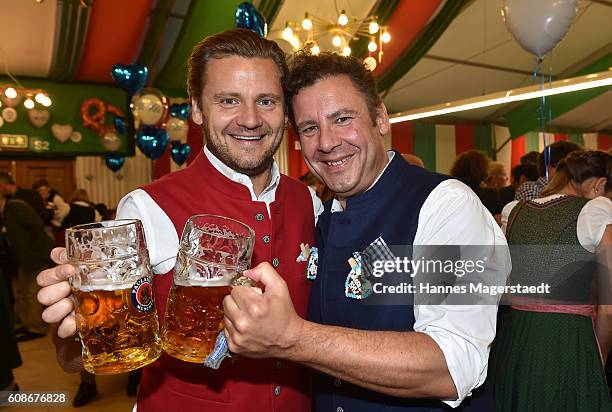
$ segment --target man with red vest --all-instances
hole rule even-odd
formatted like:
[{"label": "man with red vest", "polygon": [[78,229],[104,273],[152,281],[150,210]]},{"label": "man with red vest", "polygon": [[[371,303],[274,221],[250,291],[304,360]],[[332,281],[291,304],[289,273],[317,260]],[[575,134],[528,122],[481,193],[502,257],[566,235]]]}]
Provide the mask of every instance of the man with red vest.
[{"label": "man with red vest", "polygon": [[[207,213],[227,216],[244,222],[255,230],[256,236],[252,264],[270,261],[283,275],[298,313],[305,317],[310,286],[305,277],[305,263],[295,263],[302,243],[314,244],[314,223],[322,206],[316,196],[300,183],[280,174],[272,157],[281,142],[287,117],[282,85],[287,70],[283,53],[277,45],[249,31],[237,29],[209,36],[195,47],[189,61],[188,90],[192,104],[192,120],[202,126],[206,140],[205,148],[188,167],[132,192],[120,201],[117,218],[139,218],[144,226],[154,276],[155,302],[162,321],[181,232],[186,221],[191,215]],[[138,394],[137,411],[199,410],[206,411],[310,411],[310,373],[308,369],[293,363],[279,360],[238,358],[226,361],[216,370],[178,360],[163,353],[159,360],[144,368]],[[61,266],[41,272],[38,277],[40,302],[49,306],[42,315],[46,322],[60,322],[56,341],[60,362],[66,369],[78,369],[80,356],[69,354],[68,347],[76,330],[72,301],[68,297],[70,289],[66,279],[75,272],[66,262],[65,249],[53,249],[52,258]]]}]

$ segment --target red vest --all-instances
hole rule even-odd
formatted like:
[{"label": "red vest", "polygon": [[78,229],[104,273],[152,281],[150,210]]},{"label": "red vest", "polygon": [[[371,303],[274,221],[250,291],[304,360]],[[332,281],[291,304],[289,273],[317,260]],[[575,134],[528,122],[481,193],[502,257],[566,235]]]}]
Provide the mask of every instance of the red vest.
[{"label": "red vest", "polygon": [[[314,220],[311,196],[302,184],[283,175],[277,188],[275,200],[270,206],[270,219],[264,202],[252,201],[248,188],[229,179],[216,170],[204,154],[200,154],[188,168],[170,174],[143,188],[164,211],[173,223],[180,238],[186,219],[195,214],[216,214],[240,220],[255,229],[256,239],[252,262],[253,266],[263,261],[277,263],[277,269],[286,281],[297,313],[306,318],[310,284],[305,277],[305,263],[296,263],[300,243],[314,244]],[[225,360],[219,370],[213,370],[200,365],[181,361],[163,353],[159,360],[144,368],[138,395],[138,411],[207,411],[310,411],[311,375],[309,369],[293,363],[271,359],[250,359],[242,357]],[[154,275],[156,307],[162,323],[173,274],[171,271],[163,275]]]}]

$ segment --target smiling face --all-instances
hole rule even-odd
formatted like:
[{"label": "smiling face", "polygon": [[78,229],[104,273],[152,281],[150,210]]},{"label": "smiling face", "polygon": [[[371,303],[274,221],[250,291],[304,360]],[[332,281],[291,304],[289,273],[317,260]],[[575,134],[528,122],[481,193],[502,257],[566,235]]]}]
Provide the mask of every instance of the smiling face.
[{"label": "smiling face", "polygon": [[272,158],[282,139],[286,117],[284,110],[283,95],[279,70],[272,59],[248,58],[230,56],[219,59],[211,59],[206,68],[205,79],[200,102],[192,101],[192,117],[195,123],[203,126],[208,149],[225,164],[234,170],[252,177],[260,175],[270,169]]},{"label": "smiling face", "polygon": [[378,108],[374,126],[365,99],[345,74],[325,78],[308,87],[303,88],[292,98],[296,127],[300,138],[302,154],[311,171],[321,179],[340,200],[365,192],[370,187],[386,165],[388,160],[382,138],[389,130],[388,117],[383,103]]}]

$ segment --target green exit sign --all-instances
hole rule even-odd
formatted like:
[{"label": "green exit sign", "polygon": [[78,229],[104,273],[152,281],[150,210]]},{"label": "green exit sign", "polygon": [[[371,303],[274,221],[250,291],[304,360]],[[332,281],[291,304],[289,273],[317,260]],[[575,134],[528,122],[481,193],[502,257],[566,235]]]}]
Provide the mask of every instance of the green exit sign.
[{"label": "green exit sign", "polygon": [[0,134],[0,150],[28,150],[28,135],[6,134]]}]

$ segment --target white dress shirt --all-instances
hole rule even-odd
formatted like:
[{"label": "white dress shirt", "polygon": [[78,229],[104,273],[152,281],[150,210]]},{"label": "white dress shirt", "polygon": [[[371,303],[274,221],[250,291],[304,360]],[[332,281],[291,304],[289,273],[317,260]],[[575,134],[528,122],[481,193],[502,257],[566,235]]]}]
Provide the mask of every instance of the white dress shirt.
[{"label": "white dress shirt", "polygon": [[[489,351],[496,332],[497,306],[493,305],[414,305],[415,322],[413,328],[415,332],[425,333],[436,342],[444,354],[448,369],[457,391],[458,399],[443,401],[452,407],[457,407],[471,392],[485,381],[487,374]],[[468,186],[456,179],[449,179],[440,183],[429,195],[421,208],[413,245],[490,245],[499,246],[506,250],[490,255],[496,258],[487,260],[487,267],[497,267],[496,272],[505,277],[511,272],[510,258],[505,237],[493,217],[483,205],[477,196]],[[332,213],[344,210],[342,206],[335,198],[332,205]],[[394,151],[388,151],[389,165],[394,156]],[[370,188],[374,186],[386,170],[385,168]],[[505,280],[499,284],[505,284]]]},{"label": "white dress shirt", "polygon": [[[140,219],[143,225],[152,267],[155,274],[165,274],[174,267],[179,245],[179,237],[171,220],[156,202],[143,189],[137,189],[124,196],[119,203],[117,213],[117,219]],[[237,172],[230,168],[213,155],[205,145],[204,153],[213,166],[222,174],[231,180],[244,185],[249,189],[253,201],[265,202],[269,216],[270,214],[270,205],[275,199],[276,190],[280,181],[280,173],[275,161],[272,165],[272,176],[271,181],[267,188],[263,190],[259,197],[255,195],[251,179],[246,175]],[[310,188],[316,224],[316,221],[323,210],[322,202]]]},{"label": "white dress shirt", "polygon": [[[607,225],[612,224],[612,200],[605,197],[599,196],[587,202],[580,211],[577,221],[577,236],[580,244],[589,252],[594,253],[602,238]],[[501,220],[503,232],[506,232],[509,216],[514,208],[519,202],[516,200],[509,203],[503,208]],[[545,197],[531,200],[533,202],[542,204],[554,199],[566,196],[562,194],[554,194]]]}]

